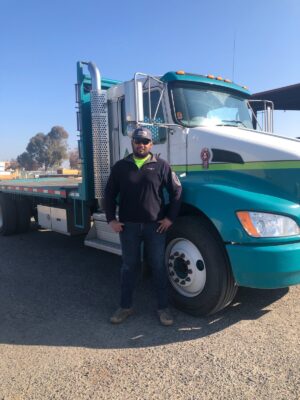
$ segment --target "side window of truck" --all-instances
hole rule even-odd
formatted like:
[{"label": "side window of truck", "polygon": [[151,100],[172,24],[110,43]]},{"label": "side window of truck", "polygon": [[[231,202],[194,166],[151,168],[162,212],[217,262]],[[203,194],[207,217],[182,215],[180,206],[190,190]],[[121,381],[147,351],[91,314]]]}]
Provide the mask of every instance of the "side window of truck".
[{"label": "side window of truck", "polygon": [[[151,129],[154,144],[160,144],[166,142],[167,132],[166,128],[162,127],[155,126],[149,127],[150,131]],[[153,116],[157,107],[158,102],[160,97],[160,93],[157,89],[151,92],[151,115]],[[149,111],[149,97],[148,92],[145,92],[143,97],[144,107],[144,122],[150,122]],[[125,137],[127,134],[126,130],[127,124],[125,117],[125,101],[123,98],[121,101],[121,110],[122,128],[122,132]],[[155,121],[159,123],[165,122],[163,111],[162,104],[160,104],[156,117]]]}]

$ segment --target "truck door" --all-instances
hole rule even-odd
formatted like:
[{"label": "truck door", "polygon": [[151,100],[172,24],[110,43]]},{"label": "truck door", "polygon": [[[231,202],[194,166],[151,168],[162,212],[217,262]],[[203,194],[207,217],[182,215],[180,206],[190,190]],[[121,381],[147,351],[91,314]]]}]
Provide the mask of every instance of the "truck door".
[{"label": "truck door", "polygon": [[169,130],[169,161],[172,167],[175,172],[186,172],[187,160],[187,147],[188,133],[183,129],[179,127],[175,127]]}]

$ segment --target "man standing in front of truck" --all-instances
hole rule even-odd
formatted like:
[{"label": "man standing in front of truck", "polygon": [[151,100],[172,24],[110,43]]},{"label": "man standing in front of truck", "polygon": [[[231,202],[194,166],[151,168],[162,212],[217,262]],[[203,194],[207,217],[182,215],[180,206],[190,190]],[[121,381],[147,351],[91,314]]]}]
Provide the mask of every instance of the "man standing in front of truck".
[{"label": "man standing in front of truck", "polygon": [[[105,208],[107,221],[114,232],[119,233],[122,251],[121,284],[121,296],[120,307],[110,319],[111,323],[116,324],[121,323],[133,314],[132,304],[134,288],[140,262],[141,243],[144,242],[148,262],[151,268],[157,296],[159,320],[163,326],[173,325],[173,318],[168,308],[168,279],[164,259],[166,232],[172,224],[179,212],[182,188],[178,179],[167,162],[153,155],[151,151],[153,145],[151,131],[145,127],[135,129],[132,136],[132,145],[133,153],[118,162],[113,166],[105,191]],[[166,189],[169,195],[169,203],[166,209],[164,200],[163,189]],[[116,217],[117,196],[119,196],[119,221]]]}]

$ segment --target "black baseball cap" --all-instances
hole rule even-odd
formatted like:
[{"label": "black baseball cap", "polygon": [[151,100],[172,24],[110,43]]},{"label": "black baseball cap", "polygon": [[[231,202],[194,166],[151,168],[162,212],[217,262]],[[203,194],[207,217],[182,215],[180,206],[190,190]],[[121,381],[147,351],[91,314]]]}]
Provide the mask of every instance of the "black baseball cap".
[{"label": "black baseball cap", "polygon": [[132,139],[149,139],[147,140],[152,141],[152,134],[150,130],[146,128],[142,127],[138,127],[140,128],[135,129],[132,135]]}]

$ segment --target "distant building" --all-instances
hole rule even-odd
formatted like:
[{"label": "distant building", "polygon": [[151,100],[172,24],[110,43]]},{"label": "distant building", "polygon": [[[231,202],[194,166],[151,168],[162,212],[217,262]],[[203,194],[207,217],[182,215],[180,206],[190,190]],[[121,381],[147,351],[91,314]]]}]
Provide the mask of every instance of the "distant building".
[{"label": "distant building", "polygon": [[6,161],[0,161],[0,181],[3,180],[12,179],[16,179],[18,175],[18,172],[14,172],[8,168],[10,168],[10,162]]},{"label": "distant building", "polygon": [[4,161],[0,161],[0,173],[5,171],[6,166],[6,162]]}]

